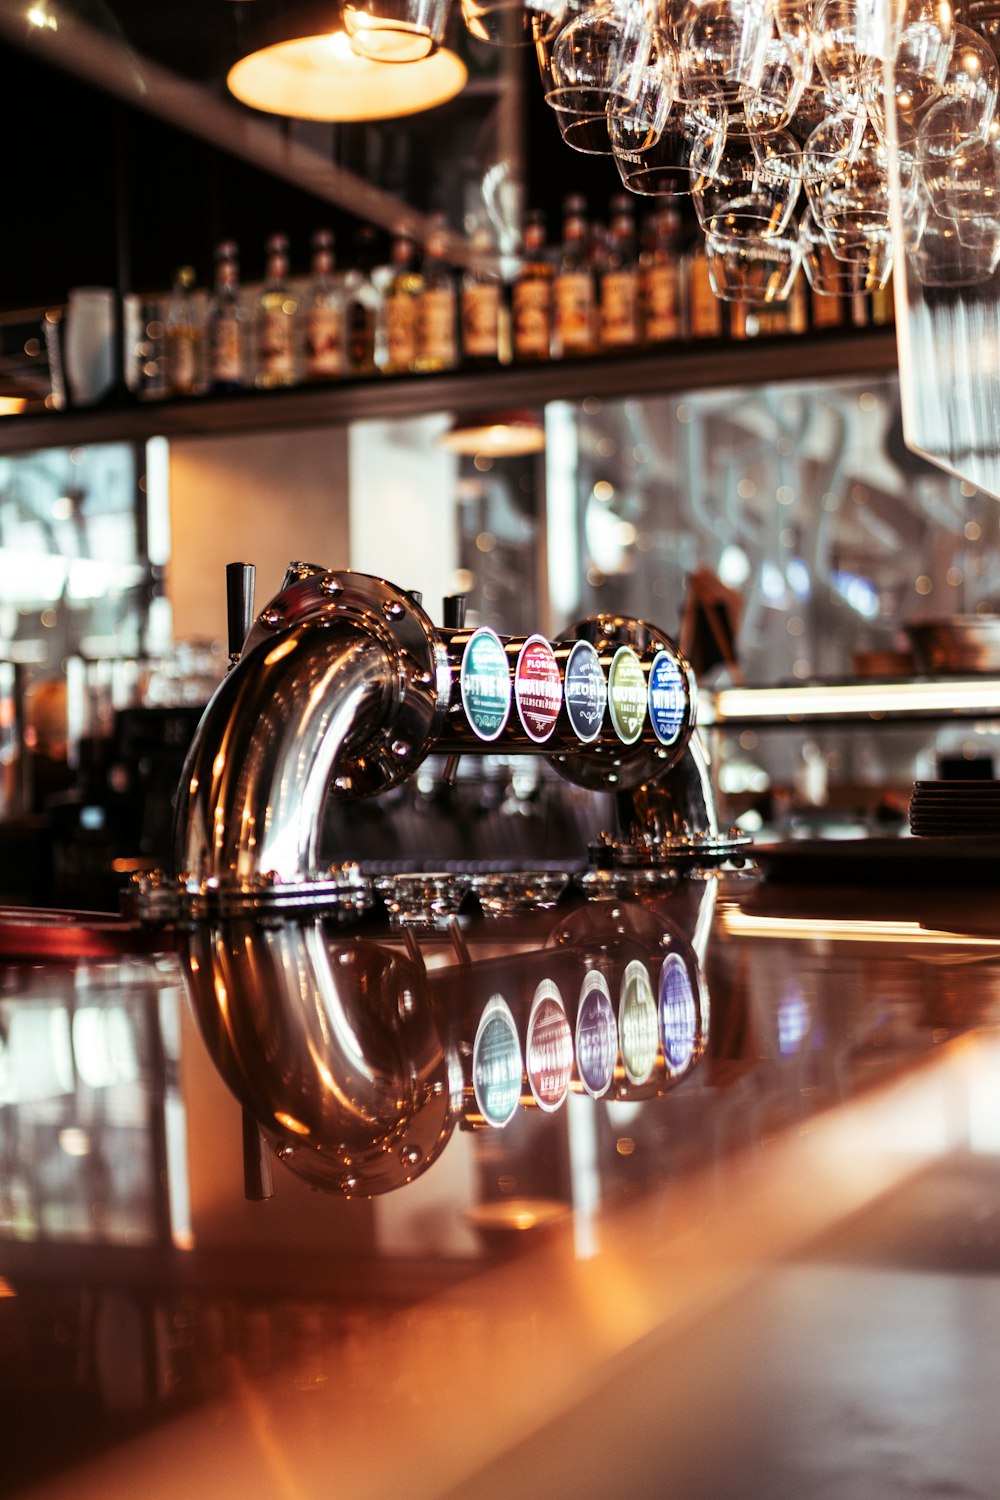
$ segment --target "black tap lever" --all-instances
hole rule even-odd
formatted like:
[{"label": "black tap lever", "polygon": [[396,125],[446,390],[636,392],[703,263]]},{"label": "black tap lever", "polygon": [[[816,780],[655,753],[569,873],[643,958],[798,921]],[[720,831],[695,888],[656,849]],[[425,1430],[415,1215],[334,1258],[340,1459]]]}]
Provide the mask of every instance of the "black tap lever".
[{"label": "black tap lever", "polygon": [[232,668],[239,658],[253,619],[255,574],[255,564],[232,561],[226,567],[227,625],[229,663]]}]

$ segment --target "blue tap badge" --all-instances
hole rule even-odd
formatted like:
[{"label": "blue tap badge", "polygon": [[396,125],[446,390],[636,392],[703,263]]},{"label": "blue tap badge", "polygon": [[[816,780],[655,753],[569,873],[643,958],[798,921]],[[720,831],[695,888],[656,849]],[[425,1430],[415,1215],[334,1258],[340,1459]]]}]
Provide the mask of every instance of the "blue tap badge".
[{"label": "blue tap badge", "polygon": [[670,953],[665,957],[660,974],[658,1003],[659,1025],[665,1061],[671,1073],[681,1072],[689,1066],[693,1058],[697,1034],[697,1009],[690,976],[683,960],[678,953]]},{"label": "blue tap badge", "polygon": [[654,732],[661,743],[668,746],[676,741],[683,725],[687,710],[687,697],[685,677],[676,658],[668,650],[661,650],[655,657],[650,669],[648,688],[649,715]]}]

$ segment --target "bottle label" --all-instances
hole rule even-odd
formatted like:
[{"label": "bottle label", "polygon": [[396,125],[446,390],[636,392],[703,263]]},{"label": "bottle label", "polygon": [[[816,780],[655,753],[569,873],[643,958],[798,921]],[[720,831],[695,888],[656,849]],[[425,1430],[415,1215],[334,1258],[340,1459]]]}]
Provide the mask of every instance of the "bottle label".
[{"label": "bottle label", "polygon": [[661,744],[668,746],[676,742],[686,717],[688,700],[684,675],[678,662],[670,652],[662,649],[655,657],[650,668],[648,690],[649,715],[654,732]]},{"label": "bottle label", "polygon": [[649,266],[643,278],[642,291],[644,334],[647,340],[657,342],[673,340],[681,336],[679,271],[676,264],[668,262]]},{"label": "bottle label", "polygon": [[242,379],[242,371],[239,322],[235,313],[223,313],[216,317],[211,326],[209,355],[210,367],[210,377],[214,383],[239,384]]},{"label": "bottle label", "polygon": [[376,317],[374,308],[358,300],[353,300],[347,306],[345,313],[347,357],[351,370],[370,370],[374,367],[376,339]]},{"label": "bottle label", "polygon": [[680,953],[668,953],[665,958],[660,973],[658,1000],[658,1018],[664,1058],[668,1069],[673,1075],[688,1069],[694,1055],[698,1028],[698,1013],[691,979]]},{"label": "bottle label", "polygon": [[496,358],[498,354],[500,295],[499,286],[493,282],[474,282],[462,288],[462,324],[464,353],[470,358]]},{"label": "bottle label", "polygon": [[620,740],[627,745],[633,744],[639,739],[647,713],[647,685],[641,662],[637,654],[630,647],[624,646],[618,649],[613,657],[609,673],[608,694],[610,714],[614,729]]},{"label": "bottle label", "polygon": [[260,336],[258,357],[260,372],[270,377],[291,379],[294,374],[293,318],[281,308],[267,310],[263,313],[260,326]]},{"label": "bottle label", "polygon": [[555,728],[562,702],[562,690],[558,664],[550,643],[541,635],[532,635],[526,640],[518,656],[515,672],[515,699],[520,719],[525,731],[534,742],[541,743],[548,739]]},{"label": "bottle label", "polygon": [[306,321],[306,374],[314,376],[331,376],[340,374],[342,369],[341,335],[342,331],[340,312],[336,306],[318,305],[309,309]]},{"label": "bottle label", "polygon": [[407,292],[388,295],[385,305],[385,327],[387,360],[390,369],[411,369],[416,359],[416,305],[414,297]]},{"label": "bottle label", "polygon": [[601,343],[610,347],[632,345],[638,341],[638,287],[637,276],[634,270],[607,272],[602,279],[601,294]]},{"label": "bottle label", "polygon": [[455,358],[455,325],[456,299],[454,289],[450,287],[432,287],[424,290],[418,298],[417,332],[417,357],[422,361],[438,364],[452,364]]},{"label": "bottle label", "polygon": [[618,1030],[607,981],[599,971],[593,970],[584,979],[577,1013],[576,1030],[576,1058],[580,1080],[587,1093],[596,1098],[602,1097],[612,1084],[618,1052]]},{"label": "bottle label", "polygon": [[171,390],[180,394],[189,394],[196,388],[198,373],[198,339],[195,331],[191,329],[178,329],[170,334],[168,340],[168,360],[169,382]]},{"label": "bottle label", "polygon": [[722,330],[722,304],[713,291],[709,275],[707,259],[703,251],[697,251],[692,257],[690,267],[690,304],[691,334],[695,337],[714,337],[720,335]]},{"label": "bottle label", "polygon": [[583,743],[590,743],[599,735],[607,700],[607,688],[598,653],[589,641],[580,640],[572,647],[565,666],[565,686],[564,693],[567,713],[572,730]]},{"label": "bottle label", "polygon": [[465,647],[460,668],[460,688],[463,707],[470,726],[479,739],[489,742],[498,738],[507,723],[511,704],[511,685],[506,654],[499,638],[492,630],[482,626],[471,635]]},{"label": "bottle label", "polygon": [[563,353],[589,349],[593,346],[596,305],[593,279],[588,272],[565,272],[556,277],[554,291],[555,314],[557,338]]},{"label": "bottle label", "polygon": [[548,358],[551,351],[552,319],[552,287],[550,281],[539,278],[517,282],[513,289],[512,307],[513,317],[513,338],[515,355],[523,357]]}]

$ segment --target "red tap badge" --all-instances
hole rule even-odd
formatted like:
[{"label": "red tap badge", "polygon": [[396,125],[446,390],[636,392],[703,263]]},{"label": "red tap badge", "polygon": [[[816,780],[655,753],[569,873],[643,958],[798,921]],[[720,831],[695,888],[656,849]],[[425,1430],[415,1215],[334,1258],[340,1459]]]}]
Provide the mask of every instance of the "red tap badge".
[{"label": "red tap badge", "polygon": [[545,638],[539,635],[532,635],[526,640],[519,653],[515,673],[515,698],[522,725],[531,739],[536,742],[543,742],[551,736],[558,718],[562,702],[562,689],[559,669],[552,646]]}]

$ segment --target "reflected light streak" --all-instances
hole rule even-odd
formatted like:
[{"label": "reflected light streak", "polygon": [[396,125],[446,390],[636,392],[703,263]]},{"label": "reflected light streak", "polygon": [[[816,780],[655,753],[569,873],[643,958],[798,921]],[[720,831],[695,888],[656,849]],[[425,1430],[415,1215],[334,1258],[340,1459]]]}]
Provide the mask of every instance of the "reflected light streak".
[{"label": "reflected light streak", "polygon": [[925,928],[916,922],[906,921],[801,918],[752,915],[734,908],[723,912],[721,918],[723,929],[733,936],[785,938],[805,940],[820,938],[835,941],[872,941],[913,946],[945,945],[954,948],[986,948],[1000,952],[1000,938],[982,937]]},{"label": "reflected light streak", "polygon": [[784,719],[801,715],[828,716],[877,715],[899,713],[959,712],[973,710],[1000,716],[1000,695],[995,682],[979,679],[956,679],[946,682],[873,683],[838,685],[806,685],[799,687],[726,688],[705,696],[704,701],[712,716],[706,715],[706,722],[720,722],[748,717]]},{"label": "reflected light streak", "polygon": [[298,638],[290,637],[275,646],[267,655],[264,660],[264,665],[274,665],[295,650]]}]

